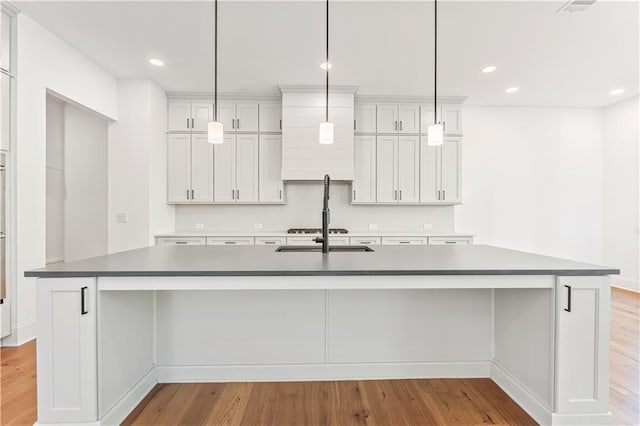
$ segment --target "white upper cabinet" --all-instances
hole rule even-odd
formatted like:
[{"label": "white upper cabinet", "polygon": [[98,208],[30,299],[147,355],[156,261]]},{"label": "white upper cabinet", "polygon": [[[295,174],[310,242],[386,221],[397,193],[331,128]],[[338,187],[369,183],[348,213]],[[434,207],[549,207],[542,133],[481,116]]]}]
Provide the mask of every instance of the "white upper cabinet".
[{"label": "white upper cabinet", "polygon": [[214,184],[214,201],[224,203],[258,203],[259,171],[258,163],[259,157],[258,135],[225,135],[223,144],[215,145]]},{"label": "white upper cabinet", "polygon": [[376,136],[356,136],[354,141],[355,143],[355,174],[352,189],[352,199],[353,203],[376,203]]},{"label": "white upper cabinet", "polygon": [[280,135],[261,135],[259,142],[259,201],[267,203],[279,203],[283,202],[283,182],[281,178],[282,158],[282,139]]},{"label": "white upper cabinet", "polygon": [[418,136],[377,136],[377,153],[376,168],[377,202],[386,203],[419,203],[419,155],[420,149]]},{"label": "white upper cabinet", "polygon": [[259,132],[282,132],[282,107],[280,103],[259,103]]},{"label": "white upper cabinet", "polygon": [[11,54],[12,32],[12,18],[7,14],[1,11],[0,34],[0,68],[8,72],[12,73]]},{"label": "white upper cabinet", "polygon": [[207,131],[207,126],[208,122],[213,120],[213,102],[196,102],[170,101],[168,108],[168,131],[173,132]]},{"label": "white upper cabinet", "polygon": [[0,73],[0,149],[6,150],[10,150],[11,132],[11,77],[3,73]]},{"label": "white upper cabinet", "polygon": [[211,202],[213,198],[213,145],[207,142],[207,135],[171,134],[168,140],[168,191],[167,198],[169,203]]},{"label": "white upper cabinet", "polygon": [[258,120],[258,103],[219,103],[218,110],[218,120],[223,124],[225,132],[257,132],[259,127]]},{"label": "white upper cabinet", "polygon": [[461,202],[462,195],[461,184],[461,138],[446,136],[443,145],[436,147],[428,145],[426,137],[421,137],[420,168],[420,202],[427,203],[435,203],[448,204]]},{"label": "white upper cabinet", "polygon": [[376,133],[376,104],[355,104],[354,115],[354,129],[355,133]]},{"label": "white upper cabinet", "polygon": [[400,105],[398,108],[398,119],[399,123],[398,127],[399,133],[410,134],[418,134],[420,127],[420,110],[419,105],[406,104],[408,105]]},{"label": "white upper cabinet", "polygon": [[378,104],[377,107],[377,133],[397,133],[399,128],[398,121],[398,106],[394,105]]},{"label": "white upper cabinet", "polygon": [[377,133],[390,133],[413,134],[418,134],[420,127],[420,109],[419,105],[411,104],[394,105],[388,104],[377,104]]},{"label": "white upper cabinet", "polygon": [[[460,104],[438,104],[437,109],[437,121],[443,123],[444,129],[444,133],[447,135],[462,135],[462,108]],[[420,133],[427,134],[428,130],[428,127],[434,123],[434,104],[425,104],[420,107],[421,124],[420,129]]]}]

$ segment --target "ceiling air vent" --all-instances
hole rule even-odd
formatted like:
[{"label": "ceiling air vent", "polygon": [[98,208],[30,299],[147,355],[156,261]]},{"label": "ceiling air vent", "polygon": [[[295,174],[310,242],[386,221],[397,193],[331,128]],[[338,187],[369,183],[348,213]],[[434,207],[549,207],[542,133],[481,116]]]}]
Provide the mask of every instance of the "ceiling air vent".
[{"label": "ceiling air vent", "polygon": [[590,6],[594,4],[596,0],[569,0],[561,7],[556,12],[582,12],[589,8]]}]

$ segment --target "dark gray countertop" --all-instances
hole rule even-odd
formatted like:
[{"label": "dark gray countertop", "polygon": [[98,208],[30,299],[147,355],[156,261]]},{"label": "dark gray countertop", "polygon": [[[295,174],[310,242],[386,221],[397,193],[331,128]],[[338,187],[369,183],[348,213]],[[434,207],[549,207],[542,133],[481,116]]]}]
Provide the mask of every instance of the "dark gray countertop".
[{"label": "dark gray countertop", "polygon": [[605,275],[620,274],[618,269],[594,265],[485,245],[426,246],[372,246],[375,252],[359,253],[333,253],[326,255],[319,253],[277,253],[274,246],[174,246],[169,245],[144,248],[67,263],[55,264],[48,267],[25,272],[25,277],[161,276],[293,276],[344,275]]}]

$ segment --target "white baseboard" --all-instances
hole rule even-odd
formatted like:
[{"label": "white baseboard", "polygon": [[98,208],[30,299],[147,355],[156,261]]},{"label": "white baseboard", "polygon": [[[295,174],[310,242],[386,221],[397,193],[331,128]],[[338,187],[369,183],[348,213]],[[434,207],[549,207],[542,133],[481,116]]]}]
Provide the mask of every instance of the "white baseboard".
[{"label": "white baseboard", "polygon": [[640,281],[636,281],[628,279],[621,277],[615,277],[611,279],[611,286],[635,292],[640,292]]},{"label": "white baseboard", "polygon": [[6,347],[20,346],[36,338],[37,334],[37,324],[34,320],[33,322],[16,327],[12,327],[12,330],[10,335],[2,339],[2,343],[1,346]]},{"label": "white baseboard", "polygon": [[157,378],[159,383],[211,382],[266,381],[296,381],[382,379],[437,378],[488,378],[490,373],[490,363],[486,361],[478,362],[428,362],[404,363],[327,364],[269,365],[234,365],[222,366],[214,365],[192,366],[157,366]]},{"label": "white baseboard", "polygon": [[153,388],[158,382],[156,376],[156,368],[152,367],[136,384],[132,386],[130,390],[124,394],[121,398],[103,417],[99,425],[120,425],[126,418],[136,407]]},{"label": "white baseboard", "polygon": [[492,361],[491,366],[491,379],[501,388],[537,422],[543,425],[547,425],[552,423],[552,412],[551,408],[542,403],[527,390],[520,385],[512,376],[496,363]]},{"label": "white baseboard", "polygon": [[594,426],[599,425],[613,425],[613,417],[610,411],[605,414],[561,414],[553,413],[553,425],[579,426],[590,425]]}]

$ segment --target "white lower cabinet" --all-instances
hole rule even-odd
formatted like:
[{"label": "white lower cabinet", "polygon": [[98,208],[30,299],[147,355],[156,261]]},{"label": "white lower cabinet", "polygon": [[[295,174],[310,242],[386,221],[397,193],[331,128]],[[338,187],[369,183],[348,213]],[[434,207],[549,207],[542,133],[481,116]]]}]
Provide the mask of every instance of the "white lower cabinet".
[{"label": "white lower cabinet", "polygon": [[[290,236],[286,237],[287,245],[318,245],[319,248],[321,244],[314,241],[315,238],[322,237],[318,234],[310,234],[303,236]],[[349,237],[340,235],[330,234],[329,237],[329,245],[349,245]]]},{"label": "white lower cabinet", "polygon": [[208,245],[254,245],[254,237],[208,237],[206,240]]},{"label": "white lower cabinet", "polygon": [[285,245],[286,243],[286,238],[284,237],[255,237],[255,245],[278,245],[276,246]]},{"label": "white lower cabinet", "polygon": [[353,245],[380,245],[381,243],[381,238],[379,237],[350,237],[350,244]]},{"label": "white lower cabinet", "polygon": [[156,245],[206,245],[206,237],[156,237]]},{"label": "white lower cabinet", "polygon": [[37,285],[38,320],[37,359],[37,388],[38,424],[81,422],[87,423],[97,421],[97,330],[96,297],[97,287],[95,278],[66,278],[64,279],[39,279]]},{"label": "white lower cabinet", "polygon": [[473,237],[450,237],[441,236],[437,237],[428,237],[428,245],[468,245],[472,244]]},{"label": "white lower cabinet", "polygon": [[424,245],[428,243],[428,239],[425,237],[416,236],[414,237],[411,236],[407,237],[381,237],[381,245]]},{"label": "white lower cabinet", "polygon": [[557,278],[556,287],[556,349],[555,366],[556,376],[554,413],[563,414],[606,413],[608,409],[609,391],[608,374],[609,360],[610,308],[610,295],[609,276],[567,276]]}]

